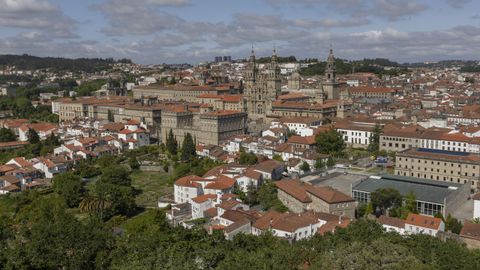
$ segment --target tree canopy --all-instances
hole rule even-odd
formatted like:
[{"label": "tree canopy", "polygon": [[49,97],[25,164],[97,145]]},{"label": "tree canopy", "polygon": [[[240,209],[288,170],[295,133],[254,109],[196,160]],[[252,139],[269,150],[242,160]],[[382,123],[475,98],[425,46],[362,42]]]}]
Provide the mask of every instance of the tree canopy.
[{"label": "tree canopy", "polygon": [[402,205],[402,197],[400,193],[395,189],[391,188],[381,188],[376,190],[370,194],[372,203],[374,208],[378,208],[383,212],[392,207],[398,207]]},{"label": "tree canopy", "polygon": [[68,206],[71,207],[77,206],[81,199],[83,190],[82,179],[78,176],[71,172],[61,174],[57,175],[52,179],[54,191],[58,193],[61,197],[62,196]]},{"label": "tree canopy", "polygon": [[173,132],[171,128],[170,130],[167,137],[166,142],[166,147],[168,151],[171,155],[176,155],[178,150],[178,144],[173,134]]},{"label": "tree canopy", "polygon": [[192,137],[190,133],[186,133],[182,144],[181,155],[181,160],[185,161],[192,160],[192,158],[196,156],[196,150],[194,142]]},{"label": "tree canopy", "polygon": [[16,136],[14,132],[7,128],[3,127],[1,128],[0,129],[0,142],[7,142],[14,141],[16,140]]},{"label": "tree canopy", "polygon": [[334,128],[331,128],[326,131],[319,133],[315,138],[317,146],[317,149],[319,153],[327,154],[335,156],[342,156],[346,147],[345,143],[341,134],[337,132]]}]

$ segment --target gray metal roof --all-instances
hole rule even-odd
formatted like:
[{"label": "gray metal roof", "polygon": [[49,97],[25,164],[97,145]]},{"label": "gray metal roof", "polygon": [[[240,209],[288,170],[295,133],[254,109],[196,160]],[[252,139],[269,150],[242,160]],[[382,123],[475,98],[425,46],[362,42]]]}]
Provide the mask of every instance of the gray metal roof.
[{"label": "gray metal roof", "polygon": [[450,183],[418,178],[393,175],[384,175],[379,179],[369,178],[361,182],[351,189],[366,192],[372,192],[380,188],[393,188],[397,190],[404,196],[412,191],[416,196],[416,200],[430,202],[440,204],[444,204],[444,199],[449,194],[456,191],[455,188],[459,189],[464,184]]}]

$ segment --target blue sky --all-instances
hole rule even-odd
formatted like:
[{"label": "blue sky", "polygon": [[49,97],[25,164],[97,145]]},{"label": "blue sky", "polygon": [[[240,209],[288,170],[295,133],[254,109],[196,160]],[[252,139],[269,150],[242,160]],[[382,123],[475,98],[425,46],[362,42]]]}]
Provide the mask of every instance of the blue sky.
[{"label": "blue sky", "polygon": [[159,0],[0,0],[0,54],[21,54],[26,53],[40,56],[129,58],[141,64],[185,62],[196,63],[212,59],[216,55],[230,55],[235,58],[247,58],[252,43],[258,56],[270,55],[274,43],[280,55],[294,55],[300,58],[310,57],[325,58],[331,43],[337,56],[346,59],[356,59],[382,57],[402,62],[430,61],[449,59],[477,59],[480,51],[480,1],[472,0]]}]

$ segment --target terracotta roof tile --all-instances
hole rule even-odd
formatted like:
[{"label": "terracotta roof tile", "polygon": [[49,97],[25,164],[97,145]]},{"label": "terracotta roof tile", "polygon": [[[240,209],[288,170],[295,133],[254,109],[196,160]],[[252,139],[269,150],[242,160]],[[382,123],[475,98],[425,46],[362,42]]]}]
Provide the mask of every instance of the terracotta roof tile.
[{"label": "terracotta roof tile", "polygon": [[438,218],[411,213],[409,213],[405,222],[407,224],[409,224],[421,227],[433,229],[438,230],[442,221],[440,218]]}]

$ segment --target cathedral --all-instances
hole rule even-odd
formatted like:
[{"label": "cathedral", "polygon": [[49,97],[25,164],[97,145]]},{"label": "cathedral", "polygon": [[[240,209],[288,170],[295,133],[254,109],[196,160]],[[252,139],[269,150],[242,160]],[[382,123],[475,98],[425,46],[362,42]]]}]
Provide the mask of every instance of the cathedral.
[{"label": "cathedral", "polygon": [[343,118],[351,110],[351,102],[347,98],[340,95],[340,85],[336,79],[336,73],[335,58],[331,48],[328,57],[323,81],[314,89],[303,89],[299,92],[301,86],[300,75],[297,73],[292,74],[291,79],[288,84],[289,89],[296,90],[296,95],[286,94],[282,96],[282,80],[275,48],[270,61],[261,71],[256,63],[256,59],[253,50],[247,64],[244,81],[244,96],[246,103],[248,116],[249,120],[258,124],[262,123],[266,124],[275,118],[288,117],[314,117],[318,118],[333,117]]},{"label": "cathedral", "polygon": [[281,81],[280,68],[278,64],[277,57],[275,49],[274,48],[270,63],[264,69],[260,70],[257,65],[255,56],[253,48],[246,68],[244,83],[244,96],[246,100],[248,117],[252,120],[265,119],[267,115],[271,115],[272,104],[281,94]]}]

